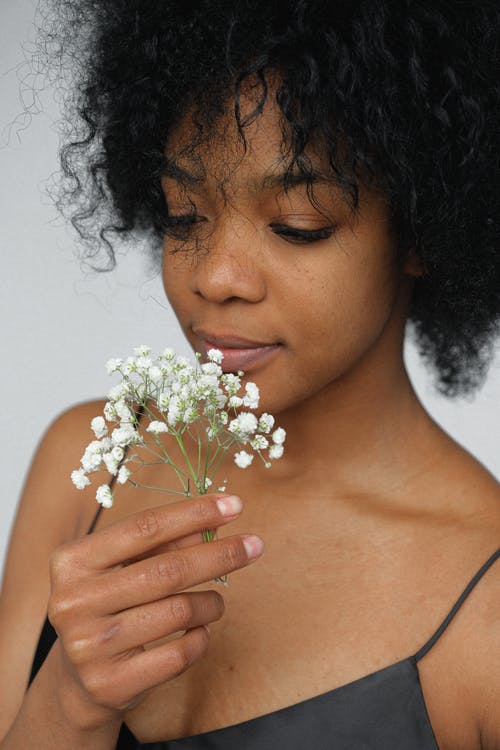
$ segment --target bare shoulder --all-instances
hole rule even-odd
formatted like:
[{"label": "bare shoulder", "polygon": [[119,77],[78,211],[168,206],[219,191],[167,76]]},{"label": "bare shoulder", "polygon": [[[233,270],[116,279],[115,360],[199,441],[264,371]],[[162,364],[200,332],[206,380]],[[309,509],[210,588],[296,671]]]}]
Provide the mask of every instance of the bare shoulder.
[{"label": "bare shoulder", "polygon": [[482,574],[470,595],[469,600],[464,606],[462,617],[458,616],[454,628],[456,635],[455,644],[460,643],[455,662],[462,676],[460,696],[457,706],[466,715],[474,715],[481,750],[497,750],[500,746],[500,668],[500,540],[500,484],[494,475],[477,459],[459,446],[454,452],[447,471],[454,472],[455,478],[450,486],[455,488],[461,508],[461,528],[456,539],[458,545],[457,554],[466,560],[471,577],[482,569]]},{"label": "bare shoulder", "polygon": [[102,412],[105,400],[95,400],[76,404],[56,416],[46,429],[40,440],[27,473],[23,490],[20,498],[11,541],[16,542],[19,530],[41,528],[49,544],[60,544],[78,534],[80,523],[80,509],[86,505],[82,501],[82,493],[75,488],[70,478],[71,471],[79,467],[81,457],[86,446],[94,437],[90,427],[91,419]]},{"label": "bare shoulder", "polygon": [[6,697],[0,708],[0,738],[4,734],[12,721],[23,697],[36,644],[45,615],[49,590],[48,560],[54,549],[79,535],[84,516],[90,517],[95,509],[85,492],[79,492],[70,480],[71,471],[78,467],[85,447],[91,440],[90,420],[102,411],[105,401],[96,400],[75,405],[58,415],[48,426],[40,440],[29,467],[18,504],[7,553],[0,597],[0,694]]},{"label": "bare shoulder", "polygon": [[469,647],[464,654],[466,662],[467,672],[470,676],[470,692],[475,700],[477,721],[481,742],[481,750],[497,750],[500,746],[500,714],[498,710],[500,703],[500,515],[500,484],[481,464],[477,471],[478,483],[481,488],[476,522],[485,539],[484,552],[484,565],[489,560],[489,565],[480,580],[474,601],[474,632],[469,640]]}]

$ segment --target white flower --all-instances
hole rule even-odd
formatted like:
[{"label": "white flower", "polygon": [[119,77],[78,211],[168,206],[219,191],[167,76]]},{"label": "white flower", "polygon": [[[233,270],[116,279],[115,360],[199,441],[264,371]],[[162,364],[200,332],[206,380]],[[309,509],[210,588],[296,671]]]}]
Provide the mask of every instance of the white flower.
[{"label": "white flower", "polygon": [[173,426],[179,421],[181,413],[181,405],[179,397],[174,395],[170,398],[169,404],[167,418],[168,423]]},{"label": "white flower", "polygon": [[248,382],[245,387],[246,394],[243,398],[243,405],[249,408],[253,409],[258,407],[259,401],[259,390],[257,385],[252,382]]},{"label": "white flower", "polygon": [[120,484],[125,484],[127,481],[131,474],[131,473],[127,467],[123,466],[121,466],[118,472],[117,478],[117,482]]},{"label": "white flower", "polygon": [[244,451],[240,451],[234,455],[234,460],[236,464],[239,468],[247,468],[252,463],[254,456]]},{"label": "white flower", "polygon": [[206,432],[209,440],[211,441],[219,434],[220,430],[220,428],[214,425],[208,425],[210,426],[206,427]]},{"label": "white flower", "polygon": [[[241,379],[245,373],[226,373],[222,371],[223,352],[216,348],[209,350],[205,362],[201,363],[201,354],[197,352],[194,367],[186,357],[176,355],[170,347],[157,356],[152,355],[150,347],[143,345],[134,349],[134,355],[125,359],[109,359],[106,366],[110,374],[118,372],[122,381],[111,388],[102,416],[95,417],[90,423],[96,439],[89,443],[81,460],[81,466],[70,475],[77,488],[82,489],[91,483],[87,474],[107,468],[117,479],[118,484],[125,484],[131,478],[130,463],[136,461],[144,466],[142,452],[125,459],[126,450],[129,446],[140,445],[154,454],[156,462],[162,462],[174,468],[186,492],[185,478],[188,474],[172,463],[170,457],[161,455],[145,438],[147,433],[155,435],[158,446],[160,433],[173,433],[185,457],[184,441],[188,435],[197,445],[199,472],[191,477],[200,491],[207,491],[212,485],[212,478],[206,477],[204,472],[209,470],[212,476],[218,464],[209,462],[211,444],[217,441],[217,451],[221,450],[222,457],[231,446],[249,447],[234,454],[234,461],[239,468],[247,468],[258,454],[268,468],[272,459],[281,457],[286,433],[282,428],[275,429],[271,439],[270,435],[274,427],[274,416],[263,413],[260,418],[250,411],[257,409],[259,402],[259,389],[255,383],[247,382],[243,390]],[[158,412],[159,420],[145,418],[145,424],[138,422],[136,411],[138,403],[142,405],[141,413],[148,402]],[[95,496],[104,507],[112,507],[113,494],[108,485],[100,485]],[[224,479],[217,491],[225,492],[228,480]],[[132,481],[133,486],[142,487],[140,483]],[[193,466],[187,468],[193,474]]]},{"label": "white flower", "polygon": [[81,459],[82,466],[85,472],[91,472],[97,469],[101,463],[103,450],[100,442],[96,440],[91,442],[87,447],[84,454]]},{"label": "white flower", "polygon": [[96,492],[96,499],[104,508],[108,508],[112,507],[113,503],[113,495],[108,485],[104,484],[99,486]]},{"label": "white flower", "polygon": [[264,412],[259,418],[258,427],[261,432],[268,434],[274,426],[275,421],[273,416]]},{"label": "white flower", "polygon": [[211,349],[207,352],[207,356],[210,361],[216,363],[220,365],[223,360],[224,355],[223,354],[220,350],[216,349]]},{"label": "white flower", "polygon": [[114,372],[118,370],[123,363],[122,359],[112,358],[106,362],[106,369],[108,373],[108,374],[112,374]]},{"label": "white flower", "polygon": [[279,459],[283,454],[284,450],[283,445],[277,444],[270,446],[269,453],[269,457],[272,459]]},{"label": "white flower", "polygon": [[116,402],[126,397],[129,393],[129,387],[127,383],[121,383],[114,386],[109,390],[108,395],[109,400]]},{"label": "white flower", "polygon": [[151,352],[151,348],[146,345],[142,345],[133,349],[134,353],[137,357],[143,357],[148,356]]},{"label": "white flower", "polygon": [[194,407],[188,407],[184,412],[182,417],[182,421],[187,424],[193,423],[199,417],[198,410]]},{"label": "white flower", "polygon": [[143,442],[142,438],[136,430],[130,425],[125,425],[112,431],[111,437],[113,445],[124,447],[128,445],[137,444]]},{"label": "white flower", "polygon": [[161,370],[158,366],[154,365],[149,368],[148,375],[151,380],[155,383],[159,383],[160,382],[162,378],[162,374]]},{"label": "white flower", "polygon": [[256,435],[254,439],[250,441],[251,447],[255,450],[262,450],[266,449],[269,445],[269,441],[262,435]]},{"label": "white flower", "polygon": [[169,395],[165,393],[161,393],[158,397],[158,406],[161,411],[163,411],[168,410],[169,404]]},{"label": "white flower", "polygon": [[105,417],[109,422],[113,421],[117,419],[117,416],[115,408],[113,403],[108,401],[105,405],[103,411],[103,413]]},{"label": "white flower", "polygon": [[113,447],[111,451],[111,453],[114,459],[118,462],[120,462],[123,458],[125,454],[125,453],[122,447],[117,445],[117,446]]},{"label": "white flower", "polygon": [[108,433],[108,429],[105,422],[104,418],[101,416],[95,416],[91,421],[91,428],[98,439],[99,438],[103,437]]},{"label": "white flower", "polygon": [[228,427],[228,430],[233,433],[244,436],[248,436],[256,431],[258,424],[257,418],[253,413],[244,412],[239,414],[236,418],[231,421]]},{"label": "white flower", "polygon": [[254,414],[246,412],[242,412],[238,417],[240,429],[242,432],[250,434],[257,430],[258,422],[257,418]]},{"label": "white flower", "polygon": [[106,467],[107,471],[113,475],[116,475],[118,467],[119,462],[115,459],[111,452],[103,454],[102,460]]},{"label": "white flower", "polygon": [[239,389],[241,385],[241,381],[239,377],[233,373],[224,373],[221,378],[224,388],[229,395],[235,395]]},{"label": "white flower", "polygon": [[123,399],[121,399],[115,403],[115,411],[117,415],[120,419],[122,421],[132,422],[134,417],[133,412]]},{"label": "white flower", "polygon": [[137,371],[136,363],[136,359],[133,357],[128,357],[124,365],[123,366],[123,371],[128,375],[129,375]]},{"label": "white flower", "polygon": [[86,486],[90,485],[90,481],[86,475],[84,469],[74,470],[71,474],[71,479],[74,485],[80,490],[84,489]]},{"label": "white flower", "polygon": [[286,436],[286,432],[283,428],[279,427],[273,432],[272,437],[272,439],[275,444],[281,445],[284,443]]},{"label": "white flower", "polygon": [[136,361],[136,367],[139,372],[144,372],[149,371],[152,365],[152,359],[146,356],[139,356]]},{"label": "white flower", "polygon": [[201,365],[201,370],[204,374],[209,375],[221,376],[222,371],[220,367],[215,360],[212,362],[208,362]]},{"label": "white flower", "polygon": [[146,432],[151,432],[156,434],[168,432],[168,427],[164,422],[160,421],[152,421],[147,428]]}]

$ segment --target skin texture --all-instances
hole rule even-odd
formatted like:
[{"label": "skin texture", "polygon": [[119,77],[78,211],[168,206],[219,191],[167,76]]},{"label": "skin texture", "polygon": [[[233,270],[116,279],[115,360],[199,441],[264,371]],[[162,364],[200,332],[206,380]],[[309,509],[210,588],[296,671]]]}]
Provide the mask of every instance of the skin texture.
[{"label": "skin texture", "polygon": [[[315,185],[314,196],[320,203],[324,215],[312,206],[303,185],[281,194],[277,188],[258,192],[252,189],[266,174],[281,172],[281,135],[277,111],[268,103],[262,116],[248,129],[249,150],[245,156],[237,139],[235,124],[225,123],[225,139],[202,156],[208,177],[205,186],[186,194],[172,178],[164,178],[163,187],[172,215],[187,214],[196,206],[196,214],[205,220],[194,225],[183,242],[167,237],[163,265],[164,287],[192,349],[200,351],[201,341],[195,332],[198,327],[216,333],[229,333],[272,344],[281,343],[277,356],[247,376],[258,384],[261,394],[260,409],[277,415],[288,434],[285,455],[271,473],[270,482],[297,476],[313,481],[324,468],[325,458],[335,461],[332,486],[358,476],[361,464],[368,482],[372,482],[371,465],[394,463],[399,477],[401,469],[397,462],[401,434],[427,417],[414,393],[404,366],[402,350],[406,314],[415,275],[421,273],[418,261],[410,252],[402,261],[389,228],[389,210],[382,197],[361,186],[360,212],[354,217],[333,185]],[[330,238],[308,244],[294,244],[270,229],[274,224],[312,230],[335,226]],[[169,157],[179,153],[190,121],[187,117],[166,146]],[[228,206],[215,187],[226,176],[219,164],[232,176],[226,191],[232,196]],[[201,253],[194,248],[195,234],[200,241]],[[189,167],[182,155],[177,161]]]},{"label": "skin texture", "polygon": [[[359,214],[354,218],[332,188],[315,187],[323,214],[312,208],[302,185],[287,195],[248,188],[280,164],[281,144],[276,114],[269,105],[247,131],[249,150],[244,156],[230,118],[202,157],[209,177],[202,190],[185,192],[167,177],[162,184],[173,214],[195,211],[205,221],[195,227],[201,252],[195,253],[192,238],[166,241],[163,266],[165,289],[192,348],[201,347],[193,326],[282,344],[272,360],[248,374],[261,390],[261,410],[273,412],[287,432],[285,456],[268,472],[257,462],[249,473],[236,469],[230,455],[219,473],[243,499],[244,512],[224,521],[212,496],[187,502],[168,498],[158,507],[158,493],[119,488],[113,508],[101,515],[94,534],[84,537],[93,510],[92,489],[70,495],[63,480],[76,465],[89,438],[88,421],[103,409],[102,401],[68,411],[47,433],[31,471],[12,538],[0,617],[0,661],[6,668],[0,690],[9,686],[9,702],[1,716],[2,750],[24,747],[35,734],[41,747],[112,749],[122,717],[142,742],[181,737],[237,723],[338,687],[414,653],[435,629],[473,574],[497,546],[500,537],[499,486],[487,471],[438,427],[420,405],[404,367],[402,351],[406,313],[419,262],[409,251],[402,255],[390,230],[387,207],[383,199],[363,186]],[[492,650],[497,652],[498,577],[489,574],[450,630],[421,663],[420,672],[429,713],[441,750],[491,750],[499,737],[495,708],[500,691]],[[25,682],[48,599],[49,615],[60,637],[24,699]],[[309,230],[335,225],[335,234],[320,242],[294,245],[271,230],[275,223]],[[264,552],[249,565],[241,536],[252,533],[264,540]],[[187,117],[167,143],[168,155],[179,157],[190,124]],[[161,486],[162,467],[149,466],[141,478],[144,485]],[[200,544],[200,528],[221,528],[221,540],[211,545]],[[18,591],[26,589],[23,624],[18,633]],[[230,586],[221,592],[212,577],[231,571]],[[33,528],[45,529],[48,513],[55,522],[33,542]],[[213,188],[224,177],[227,201]],[[208,638],[203,623],[213,623]]]}]

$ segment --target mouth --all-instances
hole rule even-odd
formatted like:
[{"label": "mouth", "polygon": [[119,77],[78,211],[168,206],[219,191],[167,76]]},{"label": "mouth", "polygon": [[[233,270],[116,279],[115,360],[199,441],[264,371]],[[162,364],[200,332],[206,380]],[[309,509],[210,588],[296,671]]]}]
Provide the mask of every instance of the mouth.
[{"label": "mouth", "polygon": [[269,343],[252,340],[231,334],[217,334],[199,329],[192,329],[198,338],[203,362],[207,362],[207,354],[210,349],[216,349],[224,355],[221,365],[222,372],[234,373],[240,370],[246,372],[257,369],[265,364],[274,357],[281,347],[281,343]]}]

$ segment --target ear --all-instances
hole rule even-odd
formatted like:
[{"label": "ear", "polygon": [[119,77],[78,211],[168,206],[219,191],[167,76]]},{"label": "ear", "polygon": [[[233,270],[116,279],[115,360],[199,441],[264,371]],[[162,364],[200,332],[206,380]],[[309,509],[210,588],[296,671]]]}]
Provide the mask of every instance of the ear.
[{"label": "ear", "polygon": [[410,248],[407,253],[403,266],[403,272],[411,276],[418,277],[424,276],[426,272],[425,266],[423,262],[417,254],[414,248]]}]

